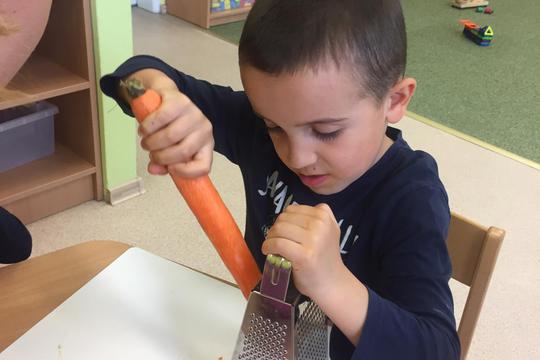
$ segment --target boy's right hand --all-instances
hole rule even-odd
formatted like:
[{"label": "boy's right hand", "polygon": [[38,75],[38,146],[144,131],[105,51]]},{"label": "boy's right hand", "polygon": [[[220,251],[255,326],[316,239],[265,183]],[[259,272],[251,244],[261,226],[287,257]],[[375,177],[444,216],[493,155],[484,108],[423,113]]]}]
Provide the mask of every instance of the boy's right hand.
[{"label": "boy's right hand", "polygon": [[195,104],[186,96],[177,89],[176,84],[162,73],[152,72],[140,74],[136,73],[129,77],[139,78],[142,74],[144,84],[158,92],[162,98],[162,102],[159,108],[148,116],[139,126],[138,132],[141,137],[141,146],[149,152],[150,161],[148,165],[148,173],[163,175],[169,173],[178,175],[187,178],[193,178],[208,174],[211,168],[214,144],[211,123]]}]

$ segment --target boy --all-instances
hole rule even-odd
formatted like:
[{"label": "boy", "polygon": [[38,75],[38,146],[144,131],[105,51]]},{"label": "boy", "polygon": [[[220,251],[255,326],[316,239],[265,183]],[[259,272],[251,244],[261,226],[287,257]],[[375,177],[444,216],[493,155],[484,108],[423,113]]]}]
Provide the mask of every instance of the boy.
[{"label": "boy", "polygon": [[158,59],[147,56],[133,57],[100,82],[104,92],[116,98],[126,113],[130,113],[125,94],[117,87],[120,79],[137,78],[162,95],[162,106],[140,125],[141,145],[150,152],[149,173],[156,174],[175,173],[188,177],[209,173],[213,149],[223,154],[240,167],[245,185],[247,207],[245,239],[260,267],[264,261],[264,254],[275,253],[291,260],[296,288],[318,304],[334,324],[331,336],[331,358],[336,359],[458,359],[460,351],[453,313],[452,297],[448,285],[451,267],[445,243],[450,216],[446,192],[438,177],[436,163],[428,154],[410,149],[397,130],[386,125],[400,121],[416,87],[415,80],[405,77],[406,37],[401,7],[398,0],[257,0],[248,17],[239,46],[240,71],[245,92],[238,92],[195,79],[172,68]]}]

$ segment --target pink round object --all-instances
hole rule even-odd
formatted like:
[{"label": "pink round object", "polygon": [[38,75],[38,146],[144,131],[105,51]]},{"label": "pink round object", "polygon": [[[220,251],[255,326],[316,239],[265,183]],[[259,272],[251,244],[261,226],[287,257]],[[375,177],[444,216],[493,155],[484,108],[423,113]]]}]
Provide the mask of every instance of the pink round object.
[{"label": "pink round object", "polygon": [[0,6],[0,87],[5,87],[16,74],[28,59],[42,37],[49,18],[52,0],[1,0]]},{"label": "pink round object", "polygon": [[484,13],[487,14],[491,14],[493,13],[493,9],[491,7],[487,7],[484,9]]}]

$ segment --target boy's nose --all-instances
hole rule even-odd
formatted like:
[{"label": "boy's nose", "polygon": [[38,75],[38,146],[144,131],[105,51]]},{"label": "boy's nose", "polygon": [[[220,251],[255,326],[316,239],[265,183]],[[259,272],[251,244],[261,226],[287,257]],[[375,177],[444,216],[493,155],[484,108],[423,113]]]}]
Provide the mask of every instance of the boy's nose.
[{"label": "boy's nose", "polygon": [[289,142],[287,158],[289,167],[296,169],[302,169],[314,164],[317,158],[315,152],[306,145],[307,144]]}]

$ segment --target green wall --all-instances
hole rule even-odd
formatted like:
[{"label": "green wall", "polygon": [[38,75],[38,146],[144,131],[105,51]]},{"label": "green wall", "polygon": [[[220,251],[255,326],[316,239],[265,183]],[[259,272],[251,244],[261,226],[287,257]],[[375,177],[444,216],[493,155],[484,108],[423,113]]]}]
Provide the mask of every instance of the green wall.
[{"label": "green wall", "polygon": [[[136,167],[136,123],[133,119],[126,117],[116,103],[102,94],[98,88],[98,97],[104,188],[105,192],[120,185],[133,181],[137,178]],[[98,81],[101,76],[111,72],[121,63],[133,54],[133,46],[131,4],[126,0],[92,0],[92,19],[94,30],[94,43],[96,74]]]}]

